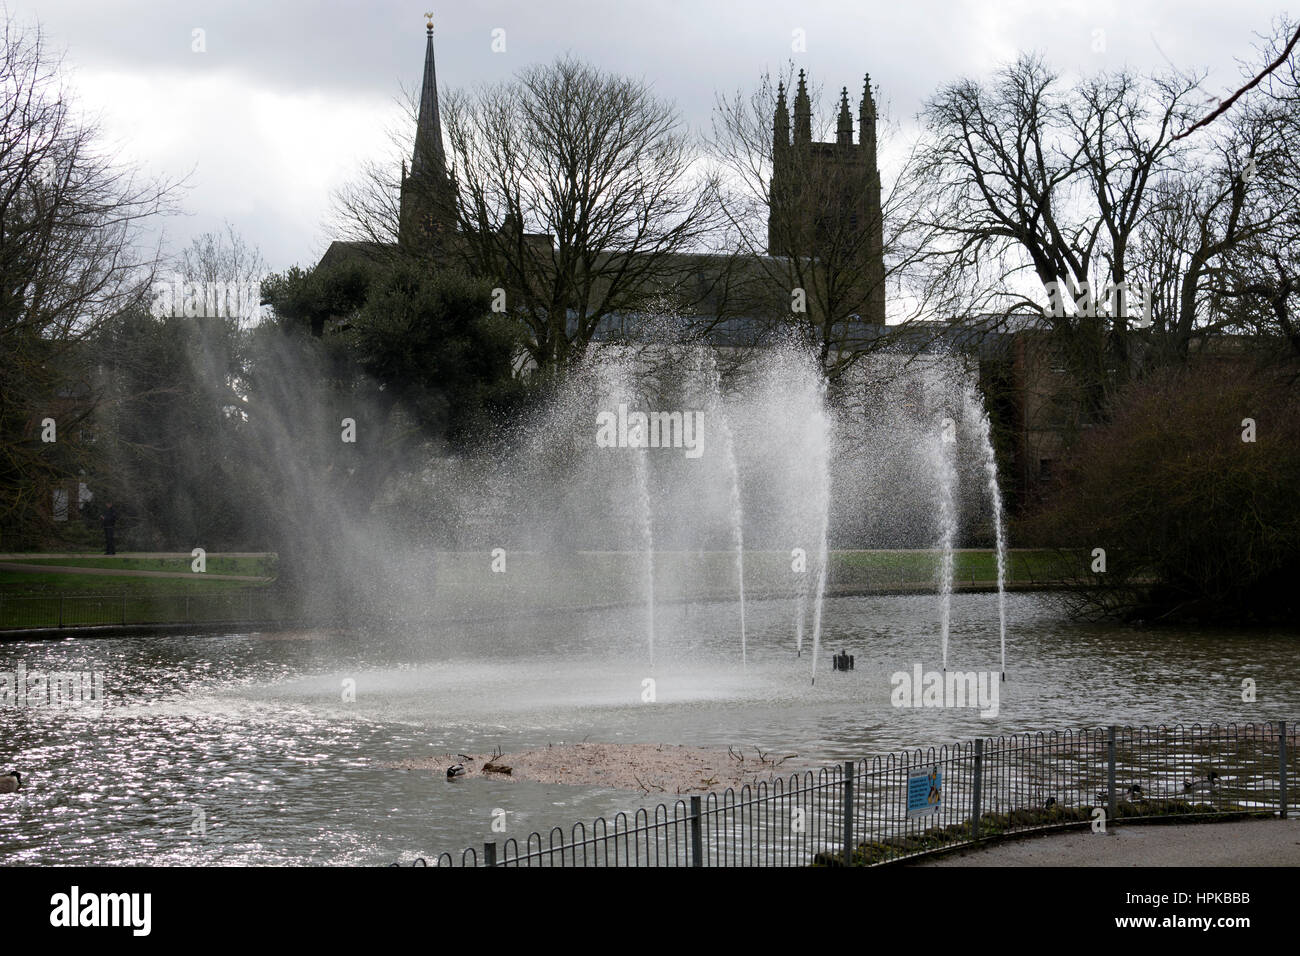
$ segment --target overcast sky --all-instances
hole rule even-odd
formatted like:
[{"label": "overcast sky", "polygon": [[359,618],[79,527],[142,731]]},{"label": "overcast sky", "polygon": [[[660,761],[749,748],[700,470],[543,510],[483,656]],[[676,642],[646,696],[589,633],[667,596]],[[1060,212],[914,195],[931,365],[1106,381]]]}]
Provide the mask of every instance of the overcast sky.
[{"label": "overcast sky", "polygon": [[[148,170],[191,183],[182,201],[187,215],[166,224],[173,248],[228,221],[262,252],[271,270],[315,262],[331,238],[327,226],[330,191],[356,174],[361,162],[389,153],[388,132],[400,119],[399,97],[418,83],[424,50],[424,10],[434,10],[439,85],[443,90],[507,78],[520,67],[568,52],[606,69],[647,79],[697,128],[707,128],[715,93],[751,86],[766,69],[778,70],[791,58],[831,93],[847,85],[856,99],[867,71],[896,119],[908,123],[935,88],[960,76],[982,76],[1023,50],[1036,50],[1062,71],[1088,71],[1119,66],[1208,68],[1207,94],[1218,95],[1239,84],[1239,60],[1254,59],[1253,44],[1287,8],[1269,0],[865,0],[792,3],[772,0],[664,0],[650,4],[610,0],[406,0],[230,0],[203,2],[179,0],[8,0],[9,11],[25,22],[40,21],[51,47],[62,51],[80,102],[98,116],[111,141]],[[493,30],[504,30],[505,52],[492,52]],[[797,29],[804,32],[806,52],[793,51]],[[195,52],[197,29],[206,51]]]}]

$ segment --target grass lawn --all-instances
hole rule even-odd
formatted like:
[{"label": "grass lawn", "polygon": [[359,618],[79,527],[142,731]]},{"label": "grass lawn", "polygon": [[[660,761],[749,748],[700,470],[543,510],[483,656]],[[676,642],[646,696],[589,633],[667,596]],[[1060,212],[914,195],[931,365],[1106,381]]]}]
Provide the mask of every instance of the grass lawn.
[{"label": "grass lawn", "polygon": [[55,590],[28,593],[0,592],[0,629],[102,625],[266,620],[285,616],[283,595],[270,588],[218,588],[209,586],[185,591],[178,590],[127,588],[114,592],[72,593]]},{"label": "grass lawn", "polygon": [[275,575],[275,556],[248,558],[208,557],[205,574],[191,572],[191,557],[159,558],[131,558],[91,555],[76,558],[20,557],[13,562],[36,565],[185,573],[185,577],[171,578],[0,570],[0,629],[9,628],[262,619],[277,616],[281,598],[268,582],[212,579],[208,574],[230,574],[271,577]]},{"label": "grass lawn", "polygon": [[[74,558],[22,557],[21,563],[185,573],[185,577],[163,578],[0,571],[0,628],[263,619],[279,616],[287,600],[273,584],[214,579],[190,572],[190,558],[118,558],[90,555]],[[431,601],[420,609],[436,618],[481,618],[503,613],[643,601],[646,593],[646,560],[643,552],[508,552],[506,573],[493,573],[488,551],[438,552],[428,570]],[[934,588],[940,555],[934,550],[894,550],[886,551],[832,551],[826,592],[921,591]],[[728,599],[737,592],[735,552],[664,551],[655,553],[655,588],[658,601]],[[750,598],[788,597],[815,584],[817,554],[807,554],[804,573],[795,573],[790,552],[753,550],[744,553],[745,589]],[[1016,550],[1008,553],[1008,585],[1050,585],[1065,578],[1058,553],[1048,550]],[[997,580],[996,555],[987,549],[955,552],[954,576],[957,587],[991,587]],[[210,573],[274,576],[275,557],[249,558],[208,558]]]},{"label": "grass lawn", "polygon": [[[832,574],[836,571],[854,572],[869,571],[895,573],[902,577],[920,578],[932,575],[939,559],[939,552],[931,551],[856,551],[838,552],[833,555]],[[1058,580],[1063,577],[1060,557],[1054,550],[1011,550],[1007,556],[1007,581],[1014,583],[1032,583]],[[953,553],[954,577],[957,582],[995,582],[997,578],[996,552],[989,550],[961,550]]]},{"label": "grass lawn", "polygon": [[[47,558],[38,556],[30,558],[24,557],[15,561],[26,564],[71,567],[102,568],[142,571],[162,571],[184,573],[192,573],[192,557],[180,556],[173,558],[139,558],[108,556],[93,556],[70,558]],[[208,556],[205,563],[207,573],[270,577],[275,575],[275,558],[270,556],[253,558]],[[202,575],[194,572],[195,579],[201,579]],[[100,576],[96,579],[103,582],[106,577]]]},{"label": "grass lawn", "polygon": [[81,594],[89,592],[117,594],[123,592],[134,594],[160,593],[165,594],[210,593],[217,591],[268,586],[257,582],[205,579],[203,575],[195,574],[192,578],[161,578],[43,573],[0,570],[0,593],[15,595],[28,594]]}]

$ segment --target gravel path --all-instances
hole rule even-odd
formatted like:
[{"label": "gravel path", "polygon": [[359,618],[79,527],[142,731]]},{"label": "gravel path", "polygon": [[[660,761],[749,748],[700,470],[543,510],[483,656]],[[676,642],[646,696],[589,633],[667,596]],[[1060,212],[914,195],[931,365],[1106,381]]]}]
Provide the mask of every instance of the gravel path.
[{"label": "gravel path", "polygon": [[1300,866],[1300,818],[1181,825],[1130,825],[1114,828],[1108,836],[1085,830],[1025,838],[917,862],[913,866],[1108,866],[1112,867],[1147,866]]}]

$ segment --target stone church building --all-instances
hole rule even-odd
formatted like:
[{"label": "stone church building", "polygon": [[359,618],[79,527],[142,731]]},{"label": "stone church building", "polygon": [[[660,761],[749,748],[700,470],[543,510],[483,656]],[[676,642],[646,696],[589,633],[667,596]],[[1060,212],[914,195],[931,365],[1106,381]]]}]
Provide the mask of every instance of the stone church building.
[{"label": "stone church building", "polygon": [[811,139],[811,104],[804,70],[800,70],[793,111],[793,130],[784,87],[779,85],[773,128],[773,171],[768,223],[768,255],[780,257],[804,256],[809,249],[827,250],[842,257],[845,263],[860,262],[867,288],[864,298],[869,303],[860,313],[861,320],[872,325],[885,325],[885,280],[880,178],[876,150],[876,108],[867,75],[858,111],[860,140],[855,145],[847,88],[842,90],[835,142],[816,142]]},{"label": "stone church building", "polygon": [[[827,249],[843,272],[861,273],[863,288],[859,298],[866,304],[844,320],[880,326],[886,323],[880,181],[876,156],[876,110],[868,79],[858,113],[859,143],[854,143],[846,89],[843,93],[836,142],[814,142],[811,137],[811,104],[802,70],[794,102],[793,128],[783,88],[775,114],[767,256],[698,253],[678,255],[678,276],[666,284],[681,293],[688,312],[726,314],[725,329],[769,325],[789,309],[789,283],[770,281],[786,273],[778,261],[812,250]],[[334,241],[318,263],[325,268],[358,257],[376,259],[400,251],[457,261],[466,239],[457,230],[456,194],[446,155],[438,97],[433,25],[426,26],[424,63],[414,145],[410,162],[402,164],[396,244]],[[554,244],[550,235],[525,233],[521,238],[543,253]]]},{"label": "stone church building", "polygon": [[[897,351],[941,350],[963,353],[978,367],[981,383],[997,382],[1004,466],[1011,495],[1027,493],[1048,477],[1077,423],[1077,410],[1051,350],[1047,334],[1033,322],[989,333],[976,324],[938,321],[887,326],[881,185],[876,142],[877,111],[869,76],[857,105],[857,141],[847,88],[841,91],[834,142],[819,142],[812,139],[812,108],[805,72],[800,71],[791,109],[784,86],[779,86],[772,126],[772,165],[766,255],[694,254],[675,257],[682,289],[694,314],[715,317],[706,340],[723,349],[760,348],[768,332],[790,320],[789,263],[812,250],[836,263],[846,281],[857,284],[855,312],[830,320],[837,341],[862,350],[878,345]],[[324,269],[359,257],[375,260],[398,252],[462,262],[466,236],[457,230],[456,192],[445,150],[438,98],[433,25],[427,24],[424,63],[414,146],[409,164],[402,164],[396,243],[332,242],[317,266]],[[646,316],[618,314],[604,317],[592,341],[620,338]],[[554,248],[552,235],[521,234],[544,261]]]}]

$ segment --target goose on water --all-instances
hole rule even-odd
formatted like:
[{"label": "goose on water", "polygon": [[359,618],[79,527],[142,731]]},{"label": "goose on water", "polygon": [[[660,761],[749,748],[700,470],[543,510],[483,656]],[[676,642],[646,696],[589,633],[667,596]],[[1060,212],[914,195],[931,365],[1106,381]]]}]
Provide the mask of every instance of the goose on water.
[{"label": "goose on water", "polygon": [[19,771],[14,770],[9,773],[4,775],[0,775],[0,793],[10,793],[15,792],[22,787],[21,775]]}]

